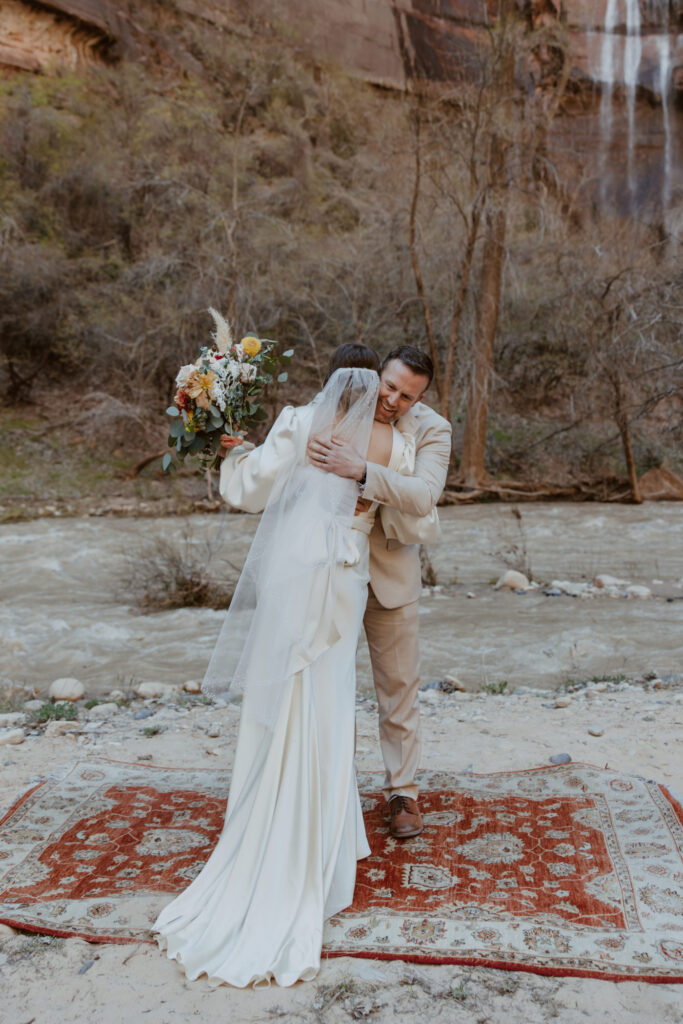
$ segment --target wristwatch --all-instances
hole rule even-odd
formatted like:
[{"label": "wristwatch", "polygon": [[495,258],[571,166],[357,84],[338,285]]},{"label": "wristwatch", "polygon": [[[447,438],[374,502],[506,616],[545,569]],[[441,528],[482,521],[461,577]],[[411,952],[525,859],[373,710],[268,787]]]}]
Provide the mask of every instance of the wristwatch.
[{"label": "wristwatch", "polygon": [[362,493],[366,484],[367,474],[367,464],[360,479],[357,481],[359,490]]}]

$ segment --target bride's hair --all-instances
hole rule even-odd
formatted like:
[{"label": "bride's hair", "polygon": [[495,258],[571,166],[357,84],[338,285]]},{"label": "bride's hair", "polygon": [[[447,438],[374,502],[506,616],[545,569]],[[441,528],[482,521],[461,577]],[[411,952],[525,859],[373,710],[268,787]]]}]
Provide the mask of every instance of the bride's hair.
[{"label": "bride's hair", "polygon": [[339,346],[332,354],[329,361],[324,383],[325,385],[335,371],[342,368],[362,368],[374,370],[379,374],[380,368],[380,360],[374,350],[360,343],[347,343]]}]

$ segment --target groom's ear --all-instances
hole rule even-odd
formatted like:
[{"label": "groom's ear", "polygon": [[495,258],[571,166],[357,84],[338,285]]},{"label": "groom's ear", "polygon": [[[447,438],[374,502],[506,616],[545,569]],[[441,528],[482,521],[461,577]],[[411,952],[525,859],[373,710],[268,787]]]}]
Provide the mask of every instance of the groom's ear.
[{"label": "groom's ear", "polygon": [[428,379],[421,393],[417,396],[412,404],[414,405],[421,401],[429,388],[430,382]]}]

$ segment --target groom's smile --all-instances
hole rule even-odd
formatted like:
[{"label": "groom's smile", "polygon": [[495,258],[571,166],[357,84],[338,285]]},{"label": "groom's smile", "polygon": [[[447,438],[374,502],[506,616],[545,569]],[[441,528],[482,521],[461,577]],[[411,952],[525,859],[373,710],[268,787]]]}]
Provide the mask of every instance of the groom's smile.
[{"label": "groom's smile", "polygon": [[375,420],[384,423],[394,423],[420,400],[429,383],[428,378],[421,374],[415,372],[399,359],[391,359],[381,371],[379,396],[375,413]]}]

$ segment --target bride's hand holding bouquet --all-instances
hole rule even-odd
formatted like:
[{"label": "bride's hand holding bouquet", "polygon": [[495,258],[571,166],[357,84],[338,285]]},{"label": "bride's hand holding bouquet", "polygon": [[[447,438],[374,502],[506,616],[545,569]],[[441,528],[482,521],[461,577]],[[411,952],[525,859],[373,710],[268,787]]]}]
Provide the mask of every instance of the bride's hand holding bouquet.
[{"label": "bride's hand holding bouquet", "polygon": [[250,335],[235,344],[228,322],[212,307],[210,311],[215,323],[211,346],[202,347],[198,360],[182,367],[175,378],[176,393],[167,413],[171,418],[168,443],[175,451],[164,455],[162,461],[164,471],[177,467],[175,460],[184,460],[188,454],[198,457],[202,468],[216,468],[221,458],[233,447],[241,443],[248,428],[265,420],[267,415],[260,400],[265,388],[274,380],[282,382],[287,379],[287,371],[277,372],[292,360],[292,349],[278,355],[275,342]]}]

